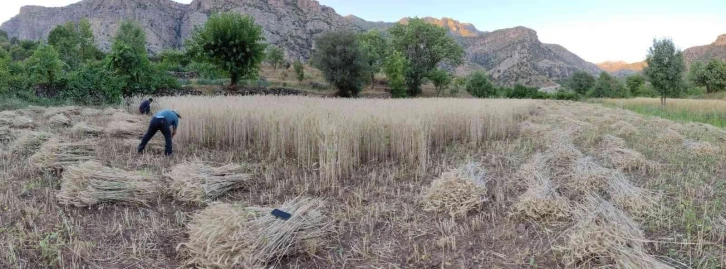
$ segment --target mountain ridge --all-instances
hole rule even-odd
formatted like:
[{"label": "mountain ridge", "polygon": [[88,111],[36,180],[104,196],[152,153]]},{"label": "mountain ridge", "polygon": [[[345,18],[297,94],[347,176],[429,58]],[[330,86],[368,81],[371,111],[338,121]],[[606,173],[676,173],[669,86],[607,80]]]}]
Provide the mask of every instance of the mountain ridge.
[{"label": "mountain ridge", "polygon": [[689,66],[694,62],[698,61],[701,62],[706,62],[712,59],[726,60],[726,34],[722,34],[717,37],[715,41],[708,45],[696,46],[687,49],[683,51],[684,59]]},{"label": "mountain ridge", "polygon": [[[283,48],[288,59],[306,59],[311,56],[314,46],[314,37],[325,31],[336,29],[347,29],[357,31],[372,29],[386,29],[396,24],[391,22],[370,22],[353,15],[341,16],[333,8],[325,6],[313,0],[195,0],[188,4],[177,3],[171,0],[85,0],[67,6],[50,8],[37,6],[24,6],[18,15],[0,25],[9,35],[23,39],[39,40],[45,38],[56,25],[85,18],[89,19],[99,47],[107,52],[110,48],[111,40],[122,20],[135,20],[146,30],[149,52],[153,54],[168,48],[180,48],[195,26],[203,24],[213,12],[230,11],[250,15],[262,27],[267,42]],[[460,22],[451,18],[422,17],[426,21],[446,28],[465,50],[465,64],[455,70],[464,75],[477,70],[487,71],[496,83],[507,85],[522,84],[538,87],[550,87],[579,69],[595,74],[601,70],[597,67],[559,45],[541,43],[535,30],[520,26],[488,32],[479,31],[473,24]],[[410,18],[398,20],[403,23]]]}]

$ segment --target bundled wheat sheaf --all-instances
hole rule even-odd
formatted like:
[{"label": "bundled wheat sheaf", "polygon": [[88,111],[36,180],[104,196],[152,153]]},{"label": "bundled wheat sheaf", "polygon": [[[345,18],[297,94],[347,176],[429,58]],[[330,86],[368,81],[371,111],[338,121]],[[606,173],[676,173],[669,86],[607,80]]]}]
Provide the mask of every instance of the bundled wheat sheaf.
[{"label": "bundled wheat sheaf", "polygon": [[431,186],[423,192],[424,209],[428,211],[441,212],[446,212],[453,216],[459,216],[464,215],[471,211],[481,207],[486,201],[487,190],[486,185],[486,173],[481,164],[472,162],[453,170],[443,173],[440,177],[433,181]]},{"label": "bundled wheat sheaf", "polygon": [[566,177],[568,180],[564,183],[564,187],[578,195],[586,194],[603,188],[614,171],[603,167],[592,159],[592,157],[587,156],[577,160],[571,171],[571,174]]},{"label": "bundled wheat sheaf", "polygon": [[717,155],[721,152],[720,148],[711,144],[707,142],[702,142],[689,140],[685,140],[683,145],[686,150],[690,153],[697,156],[713,156]]},{"label": "bundled wheat sheaf", "polygon": [[559,143],[553,144],[551,148],[544,153],[544,157],[547,161],[547,167],[550,172],[550,176],[558,178],[563,177],[570,173],[572,167],[578,159],[582,158],[583,154],[570,142],[563,143]]},{"label": "bundled wheat sheaf", "polygon": [[71,205],[79,207],[85,207],[105,202],[114,202],[134,204],[145,204],[158,196],[160,192],[161,188],[158,178],[143,171],[128,171],[116,168],[105,166],[95,161],[89,161],[78,165],[66,167],[62,175],[61,189],[56,196],[60,204]]},{"label": "bundled wheat sheaf", "polygon": [[607,134],[605,134],[601,139],[599,146],[599,147],[604,149],[613,148],[625,148],[628,146],[627,145],[626,141],[621,138],[617,137]]},{"label": "bundled wheat sheaf", "polygon": [[286,220],[279,219],[271,215],[272,208],[259,208],[230,204],[214,204],[196,215],[188,226],[189,241],[176,247],[187,257],[186,265],[201,268],[265,268],[270,263],[277,261],[286,256],[302,254],[306,253],[312,255],[328,241],[330,235],[333,231],[332,220],[322,213],[324,203],[321,199],[305,198],[299,198],[285,202],[279,209],[292,215],[290,219]]},{"label": "bundled wheat sheaf", "polygon": [[74,115],[78,115],[79,113],[80,107],[71,106],[67,106],[65,107],[51,107],[44,110],[43,115],[44,118],[50,118],[56,116],[60,114]]},{"label": "bundled wheat sheaf", "polygon": [[670,128],[664,128],[658,136],[657,135],[656,141],[663,143],[679,143],[684,140],[684,138],[681,134],[674,130]]},{"label": "bundled wheat sheaf", "polygon": [[649,172],[657,169],[658,165],[655,163],[646,159],[641,153],[631,149],[616,147],[606,148],[601,149],[601,156],[611,164],[616,169],[623,171],[634,171]]},{"label": "bundled wheat sheaf", "polygon": [[226,193],[231,190],[241,188],[248,184],[253,175],[244,173],[246,169],[241,165],[230,164],[219,167],[214,167],[198,162],[178,164],[163,176],[171,180],[171,188],[177,200],[185,202],[204,202],[218,197]]},{"label": "bundled wheat sheaf", "polygon": [[77,135],[87,135],[92,136],[99,135],[103,133],[103,129],[94,126],[90,126],[86,123],[84,122],[80,122],[75,124],[74,124],[72,128],[71,127],[71,132]]},{"label": "bundled wheat sheaf", "polygon": [[48,119],[48,124],[49,124],[53,126],[69,126],[71,123],[71,119],[64,115],[65,114],[60,113],[53,116]]},{"label": "bundled wheat sheaf", "polygon": [[18,132],[17,137],[12,143],[10,147],[12,153],[25,154],[33,152],[37,150],[44,142],[52,137],[52,135],[44,132],[40,132],[25,130],[21,130],[23,131]]},{"label": "bundled wheat sheaf", "polygon": [[554,248],[562,253],[567,266],[581,268],[603,268],[607,267],[622,268],[673,268],[668,265],[659,261],[647,253],[644,246],[645,238],[638,224],[634,221],[624,212],[603,199],[595,196],[588,196],[580,206],[573,213],[573,219],[577,222],[569,231],[564,245]]},{"label": "bundled wheat sheaf", "polygon": [[70,143],[64,143],[57,139],[50,139],[41,146],[29,159],[29,163],[34,167],[38,169],[55,169],[62,168],[68,165],[76,164],[94,159],[95,148],[99,142],[90,140]]},{"label": "bundled wheat sheaf", "polygon": [[300,166],[313,167],[326,179],[336,179],[348,176],[357,167],[364,163],[393,161],[407,166],[424,169],[430,164],[429,156],[444,149],[453,142],[479,144],[491,139],[504,137],[516,128],[521,118],[528,114],[534,106],[534,102],[529,100],[515,101],[511,100],[427,99],[407,100],[362,99],[356,100],[301,97],[247,96],[223,97],[201,97],[159,97],[159,106],[173,108],[184,116],[179,127],[177,140],[183,144],[243,151],[253,151],[268,158],[281,159],[294,159]]},{"label": "bundled wheat sheaf", "polygon": [[571,206],[568,200],[557,193],[556,188],[550,179],[545,175],[541,173],[535,173],[534,178],[530,179],[530,185],[526,192],[519,197],[517,202],[514,204],[512,213],[517,216],[539,221],[553,221],[570,217]]},{"label": "bundled wheat sheaf", "polygon": [[108,123],[108,125],[104,131],[107,135],[114,137],[129,137],[142,136],[144,128],[143,124],[139,123],[133,123],[126,121],[113,121]]},{"label": "bundled wheat sheaf", "polygon": [[635,126],[628,122],[624,121],[619,121],[611,125],[611,127],[614,131],[616,135],[620,136],[627,137],[639,134],[639,131]]},{"label": "bundled wheat sheaf", "polygon": [[649,190],[635,186],[630,182],[624,174],[620,173],[613,173],[608,181],[607,190],[614,204],[630,213],[634,216],[645,216],[652,212],[657,205],[659,198],[658,194]]}]

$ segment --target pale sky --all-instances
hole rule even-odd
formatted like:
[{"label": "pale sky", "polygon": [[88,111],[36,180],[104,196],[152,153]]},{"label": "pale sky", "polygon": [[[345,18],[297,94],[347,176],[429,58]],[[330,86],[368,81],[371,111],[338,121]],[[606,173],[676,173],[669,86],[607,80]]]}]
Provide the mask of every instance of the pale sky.
[{"label": "pale sky", "polygon": [[[684,49],[692,46],[710,44],[721,34],[726,34],[726,0],[586,0],[447,0],[319,0],[322,4],[332,7],[341,15],[352,14],[367,20],[393,22],[407,16],[451,17],[460,21],[472,23],[480,30],[489,31],[517,26],[525,26],[537,31],[541,41],[561,45],[588,61],[597,63],[605,61],[621,61],[633,62],[642,61],[654,37],[671,37],[678,46]],[[0,4],[0,21],[5,21],[17,14],[21,5],[63,6],[79,0],[3,0]],[[175,0],[188,3],[192,0]]]}]

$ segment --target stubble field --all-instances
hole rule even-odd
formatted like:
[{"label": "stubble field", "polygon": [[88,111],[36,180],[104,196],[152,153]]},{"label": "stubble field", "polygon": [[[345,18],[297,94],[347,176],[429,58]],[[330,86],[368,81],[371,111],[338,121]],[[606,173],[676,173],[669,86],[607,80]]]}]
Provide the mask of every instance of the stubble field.
[{"label": "stubble field", "polygon": [[[0,112],[0,259],[1,268],[531,268],[720,268],[726,265],[723,248],[726,222],[722,197],[726,194],[726,131],[701,123],[679,123],[594,104],[546,101],[431,99],[395,100],[348,100],[287,97],[176,97],[159,99],[156,108],[174,108],[182,115],[173,158],[162,158],[162,140],[159,133],[144,156],[135,155],[135,146],[149,119],[114,109],[66,108],[35,108]],[[287,221],[270,216],[273,207],[293,214]]]}]

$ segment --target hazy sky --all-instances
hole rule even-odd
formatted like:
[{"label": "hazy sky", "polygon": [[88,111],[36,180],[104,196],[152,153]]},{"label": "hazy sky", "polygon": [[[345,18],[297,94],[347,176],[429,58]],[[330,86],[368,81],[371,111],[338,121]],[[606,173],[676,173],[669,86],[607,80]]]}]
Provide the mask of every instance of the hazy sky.
[{"label": "hazy sky", "polygon": [[[341,15],[353,14],[367,20],[379,21],[396,21],[405,16],[451,17],[460,21],[473,23],[479,30],[488,31],[517,26],[524,26],[535,29],[543,42],[560,44],[588,61],[597,62],[612,60],[621,60],[632,62],[642,60],[654,37],[671,37],[678,46],[684,49],[692,46],[710,44],[721,34],[726,34],[726,1],[722,0],[589,0],[585,1],[581,0],[451,0],[445,1],[433,0],[318,0],[323,4],[333,7]],[[14,16],[22,5],[63,6],[78,0],[3,0],[0,4],[0,21],[4,21]],[[191,2],[191,0],[177,0],[177,2]]]}]

